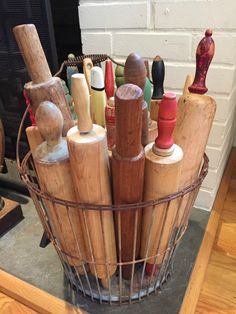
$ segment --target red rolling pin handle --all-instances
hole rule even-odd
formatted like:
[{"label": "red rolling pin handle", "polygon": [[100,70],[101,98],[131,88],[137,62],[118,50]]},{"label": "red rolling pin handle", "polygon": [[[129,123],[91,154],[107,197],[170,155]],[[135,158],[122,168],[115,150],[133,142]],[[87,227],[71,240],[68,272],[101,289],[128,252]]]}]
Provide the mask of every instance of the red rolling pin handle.
[{"label": "red rolling pin handle", "polygon": [[174,143],[173,136],[173,132],[175,127],[176,121],[176,114],[177,108],[176,97],[174,93],[168,92],[163,95],[163,98],[161,102],[160,101],[160,106],[158,120],[158,136],[155,141],[155,146],[158,148],[165,149],[169,149]]},{"label": "red rolling pin handle", "polygon": [[105,64],[105,90],[107,98],[108,99],[114,96],[114,88],[115,90],[114,83],[114,76],[113,71],[112,62],[111,60],[107,60]]},{"label": "red rolling pin handle", "polygon": [[195,76],[193,84],[188,88],[191,93],[204,94],[208,91],[207,87],[205,86],[205,82],[208,69],[214,55],[215,48],[215,44],[214,41],[211,36],[212,36],[212,30],[208,29],[207,29],[205,33],[205,37],[201,40],[197,48],[196,55],[196,69]]}]

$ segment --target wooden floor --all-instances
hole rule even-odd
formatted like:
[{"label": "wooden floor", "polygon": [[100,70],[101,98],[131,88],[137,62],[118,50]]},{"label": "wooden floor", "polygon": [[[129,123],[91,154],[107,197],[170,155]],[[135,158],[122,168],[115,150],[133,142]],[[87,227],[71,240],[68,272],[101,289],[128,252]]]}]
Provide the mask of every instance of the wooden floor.
[{"label": "wooden floor", "polygon": [[191,277],[189,284],[180,313],[183,314],[193,314],[191,313],[202,314],[210,313],[218,314],[227,313],[231,314],[236,313],[236,147],[232,152],[225,172],[221,184],[208,224],[204,237]]}]

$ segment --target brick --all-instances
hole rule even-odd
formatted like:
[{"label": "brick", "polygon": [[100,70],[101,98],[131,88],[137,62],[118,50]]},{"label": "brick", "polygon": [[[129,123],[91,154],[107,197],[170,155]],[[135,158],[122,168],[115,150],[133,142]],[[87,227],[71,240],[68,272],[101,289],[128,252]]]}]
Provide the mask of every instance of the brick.
[{"label": "brick", "polygon": [[201,188],[199,191],[197,198],[195,202],[194,207],[195,207],[206,210],[210,211],[213,205],[214,201],[215,194],[214,190],[206,190]]},{"label": "brick", "polygon": [[170,1],[157,1],[155,4],[155,29],[171,29],[204,29],[208,28],[219,29],[236,29],[236,21],[235,17],[236,3],[234,0],[228,0],[220,1],[222,0],[206,1]]},{"label": "brick", "polygon": [[213,146],[221,146],[224,142],[224,140],[228,133],[231,129],[233,125],[234,119],[234,113],[235,111],[233,107],[228,117],[227,121],[223,123],[213,122],[213,124],[210,133],[208,143],[208,145]]},{"label": "brick", "polygon": [[191,48],[191,34],[182,34],[160,33],[125,33],[123,32],[114,34],[114,53],[117,55],[127,56],[130,52],[135,52],[139,53],[142,57],[151,58],[153,59],[156,55],[160,55],[169,60],[185,61],[190,60]]},{"label": "brick", "polygon": [[125,29],[134,28],[147,28],[148,18],[147,1],[143,1],[141,2],[112,3],[103,3],[81,4],[79,7],[79,13],[80,25],[81,29],[120,29],[127,28]]},{"label": "brick", "polygon": [[208,175],[207,175],[202,184],[202,188],[205,189],[218,189],[219,184],[224,171],[226,162],[227,162],[228,156],[232,146],[232,143],[230,142],[224,155],[224,157],[221,162],[218,168],[213,170],[211,169],[209,169]]},{"label": "brick", "polygon": [[83,52],[85,54],[112,54],[112,37],[111,33],[92,33],[82,32],[82,36]]},{"label": "brick", "polygon": [[[206,84],[209,90],[209,95],[211,92],[216,93],[221,93],[228,94],[231,92],[234,75],[235,67],[223,67],[211,66],[208,72]],[[182,89],[184,85],[185,79],[187,74],[195,75],[195,64],[188,64],[174,63],[166,62],[165,86],[169,88],[176,89]]]},{"label": "brick", "polygon": [[[213,38],[215,42],[215,52],[213,60],[215,62],[213,63],[230,64],[234,65],[236,62],[236,33],[229,33],[217,34],[213,33]],[[193,37],[192,52],[192,59],[195,60],[196,49],[199,42],[203,37],[204,35],[202,34],[200,35],[194,35]]]}]

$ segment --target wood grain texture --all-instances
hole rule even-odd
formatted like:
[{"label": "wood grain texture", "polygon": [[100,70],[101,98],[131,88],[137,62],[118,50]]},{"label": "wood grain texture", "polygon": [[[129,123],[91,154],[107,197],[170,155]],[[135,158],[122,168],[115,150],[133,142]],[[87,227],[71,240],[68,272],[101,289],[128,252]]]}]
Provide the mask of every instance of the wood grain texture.
[{"label": "wood grain texture", "polygon": [[[221,248],[217,248],[219,239],[216,235],[220,233],[221,228],[218,228],[221,217],[226,212],[228,212],[228,201],[232,196],[229,189],[230,182],[233,171],[232,171],[236,164],[236,150],[234,147],[230,155],[213,207],[205,232],[199,252],[196,260],[180,311],[180,314],[207,313],[234,313],[236,308],[234,304],[235,300],[235,284],[232,290],[231,282],[234,281],[234,274],[227,277],[224,275],[227,271],[228,265],[232,266],[235,260],[235,256],[232,264],[232,257],[227,255]],[[215,300],[216,290],[218,295],[218,300],[216,304],[212,304],[211,292]],[[222,307],[225,307],[225,301],[229,302],[227,311]],[[212,283],[209,291],[204,293],[211,282]],[[210,272],[208,275],[208,265],[210,265]],[[212,267],[215,267],[215,271],[212,274]],[[204,287],[206,280],[208,281],[207,286]],[[222,306],[219,305],[222,298]],[[236,246],[234,242],[232,246]],[[209,260],[211,253],[213,254]],[[233,178],[236,178],[235,173]],[[229,294],[230,289],[232,293]],[[226,299],[224,293],[226,292]],[[229,286],[227,287],[229,281]]]},{"label": "wood grain texture", "polygon": [[15,314],[13,313],[22,314],[36,314],[38,313],[13,299],[0,292],[0,312],[4,314]]},{"label": "wood grain texture", "polygon": [[[153,143],[151,143],[145,147],[145,169],[144,192],[144,201],[147,201],[161,198],[178,191],[183,153],[181,148],[175,145],[173,153],[169,156],[164,157],[156,155],[152,150]],[[174,227],[177,214],[178,203],[173,201],[168,205],[168,203],[159,205],[154,208],[151,206],[143,210],[142,225],[141,252],[141,257],[144,258],[154,256],[160,254],[157,258],[152,258],[147,262],[150,264],[156,264],[160,265],[163,259],[163,255],[168,246],[169,240]]]},{"label": "wood grain texture", "polygon": [[150,112],[150,116],[151,120],[155,121],[159,121],[158,120],[159,107],[161,99],[159,100],[157,100],[151,99]]},{"label": "wood grain texture", "polygon": [[[6,296],[25,306],[31,310],[30,314],[36,313],[45,314],[80,314],[87,313],[77,308],[73,307],[72,305],[49,294],[44,291],[37,288],[1,270],[0,271],[0,292]],[[22,313],[20,312],[9,312],[12,313]],[[24,313],[29,313],[27,312],[21,312]]]},{"label": "wood grain texture", "polygon": [[[105,129],[98,125],[94,125],[91,132],[84,134],[79,133],[77,127],[70,129],[67,135],[67,140],[70,157],[71,168],[73,169],[72,174],[78,202],[94,204],[103,204],[108,205],[112,203],[110,181],[109,162]],[[96,263],[96,267],[90,262],[90,269],[92,273],[102,279],[109,279],[116,270],[116,252],[114,228],[113,215],[112,211],[106,211],[84,210],[84,214],[87,228],[86,233],[86,246],[90,256],[90,261]],[[106,267],[105,262],[112,264]]]},{"label": "wood grain texture", "polygon": [[34,84],[36,84],[44,82],[50,79],[52,76],[42,47],[40,41],[35,25],[31,24],[22,24],[24,25],[19,25],[13,28],[13,31],[17,42],[24,60],[29,74]]},{"label": "wood grain texture", "polygon": [[[127,58],[125,63],[124,72],[124,79],[125,83],[129,83],[134,84],[140,87],[144,93],[146,81],[147,70],[143,60],[139,55],[135,53],[131,53]],[[143,99],[142,110],[142,138],[141,140],[144,147],[149,143],[148,136],[148,108],[147,104]]]},{"label": "wood grain texture", "polygon": [[27,137],[31,152],[34,158],[35,151],[36,149],[44,140],[42,136],[39,131],[37,126],[31,126],[26,128],[26,133]]},{"label": "wood grain texture", "polygon": [[91,118],[90,113],[90,102],[89,91],[84,74],[73,74],[71,78],[71,89],[74,105],[74,109],[76,113],[77,117],[77,125],[80,132],[81,133],[86,133],[91,131],[93,127]]},{"label": "wood grain texture", "polygon": [[186,78],[185,83],[183,89],[183,95],[188,96],[186,95],[190,94],[189,87],[193,82],[193,76],[189,74],[186,76]]},{"label": "wood grain texture", "polygon": [[[125,84],[118,88],[115,97],[116,134],[116,143],[112,151],[113,196],[116,205],[123,204],[134,203],[142,201],[144,174],[144,152],[141,143],[142,119],[142,114],[143,92],[138,86],[131,84]],[[119,260],[123,262],[131,262],[139,255],[141,228],[141,219],[142,211],[139,209],[134,211],[126,210],[115,214],[116,222],[117,243],[119,248]],[[123,277],[127,279],[131,278],[132,268],[129,264],[122,268],[123,273]]]},{"label": "wood grain texture", "polygon": [[60,110],[63,116],[63,136],[65,136],[68,130],[73,126],[73,122],[71,116],[68,106],[63,88],[61,81],[58,77],[52,77],[51,79],[43,83],[37,84],[30,82],[25,85],[25,90],[28,98],[30,102],[31,107],[34,113],[36,113],[36,111],[41,102],[46,101],[50,101],[54,103]]},{"label": "wood grain texture", "polygon": [[[209,96],[194,94],[190,94],[186,96],[181,96],[178,102],[177,119],[176,127],[174,131],[174,142],[183,149],[184,153],[180,186],[182,189],[192,183],[197,177],[205,150],[215,113],[216,109],[216,104],[213,98]],[[185,223],[182,221],[183,215],[186,215],[186,220],[187,220],[190,212],[190,208],[186,208],[188,201],[188,194],[183,199],[181,207],[182,214],[179,215],[179,223]]]},{"label": "wood grain texture", "polygon": [[[71,175],[71,171],[66,140],[61,138],[62,124],[63,123],[62,116],[59,110],[53,103],[47,102],[42,102],[38,108],[36,114],[36,121],[41,135],[47,140],[38,146],[35,152],[34,157],[41,190],[54,197],[60,198],[64,200],[72,201],[76,201],[75,192]],[[46,205],[48,216],[49,216],[53,233],[56,237],[63,252],[69,255],[68,260],[71,265],[77,266],[80,273],[83,273],[83,261],[87,259],[84,237],[83,236],[83,223],[81,210],[77,208],[66,208],[66,206],[54,203],[50,201],[44,200]]]}]

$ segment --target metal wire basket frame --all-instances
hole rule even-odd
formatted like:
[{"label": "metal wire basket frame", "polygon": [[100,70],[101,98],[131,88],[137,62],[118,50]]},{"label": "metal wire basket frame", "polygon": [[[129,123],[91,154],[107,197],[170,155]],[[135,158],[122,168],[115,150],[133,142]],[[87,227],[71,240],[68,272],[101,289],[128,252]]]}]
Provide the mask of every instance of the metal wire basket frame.
[{"label": "metal wire basket frame", "polygon": [[[177,192],[160,199],[131,204],[123,204],[118,206],[112,205],[102,205],[72,202],[57,198],[42,191],[39,184],[32,157],[29,151],[21,162],[19,158],[19,143],[25,118],[26,118],[28,107],[23,116],[18,133],[16,150],[18,170],[23,181],[26,185],[33,201],[38,214],[49,239],[53,244],[63,266],[63,268],[69,282],[75,290],[81,293],[85,296],[89,296],[93,301],[97,300],[101,303],[118,304],[122,304],[138,302],[151,293],[156,293],[171,274],[174,255],[179,242],[186,231],[190,209],[194,203],[201,184],[207,174],[209,161],[208,157],[204,153],[202,166],[198,176],[192,184]],[[91,253],[91,260],[79,260],[80,268],[71,265],[70,259],[77,259],[77,257],[62,249],[60,242],[54,232],[47,209],[49,202],[57,213],[57,205],[64,206],[70,218],[69,212],[73,209],[78,209],[82,210],[85,224],[86,226],[86,217],[85,212],[91,210],[98,211],[101,215],[103,211],[110,211],[118,213],[118,233],[117,237],[118,249],[118,262],[112,263],[106,259],[102,264],[107,270],[107,279],[102,281],[97,277],[96,268],[99,264],[94,258],[93,250],[90,245]],[[153,211],[165,205],[163,220],[161,227],[162,233],[172,203],[176,201],[177,207],[174,221],[178,221],[180,209],[184,199],[187,199],[184,214],[179,225],[173,224],[170,231],[168,246],[162,251],[158,250],[161,241],[160,237],[156,254],[142,258],[135,258],[135,251],[134,249],[132,261],[126,262],[122,262],[120,238],[120,213],[123,211],[134,211],[135,215],[134,238],[134,244],[137,240],[137,220],[138,210],[150,207]],[[162,261],[157,272],[153,266],[152,272],[147,276],[145,271],[147,264],[151,259],[154,260],[154,266],[160,257]],[[125,280],[122,276],[122,267],[125,265],[132,265],[132,274],[130,280]],[[114,265],[118,268],[113,276],[109,276],[109,266]],[[95,274],[91,275],[87,269],[92,264],[95,270]],[[90,242],[90,237],[88,228],[86,228],[87,235]],[[75,246],[79,248],[79,244],[76,240]],[[150,224],[150,230],[154,227]]]}]

